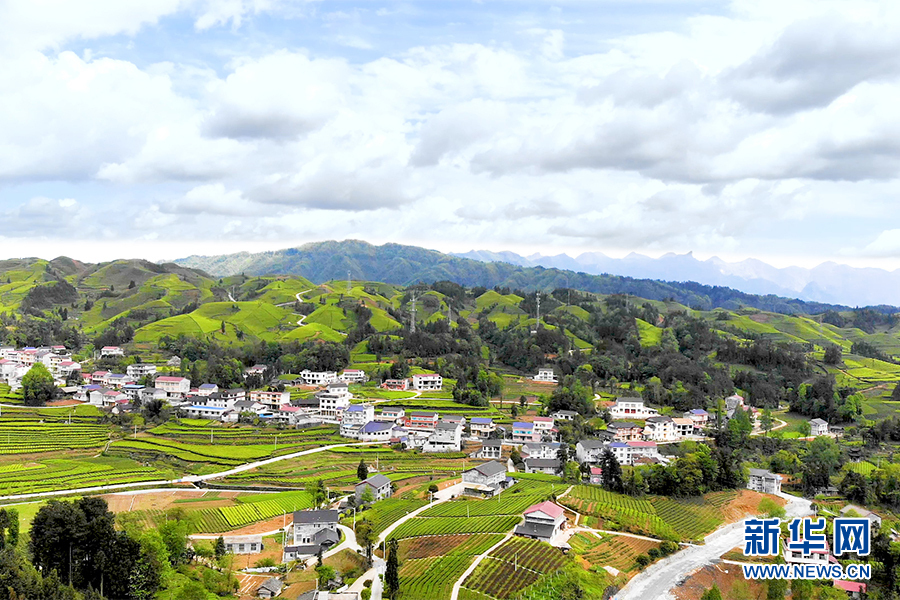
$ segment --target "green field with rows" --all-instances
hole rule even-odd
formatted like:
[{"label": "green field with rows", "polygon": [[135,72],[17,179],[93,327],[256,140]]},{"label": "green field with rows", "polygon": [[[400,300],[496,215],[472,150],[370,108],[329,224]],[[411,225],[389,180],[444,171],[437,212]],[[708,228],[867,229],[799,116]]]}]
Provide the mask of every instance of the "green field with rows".
[{"label": "green field with rows", "polygon": [[[376,534],[379,534],[392,524],[407,514],[427,504],[425,499],[408,499],[393,497],[376,502],[371,508],[356,514],[357,521],[364,520],[369,522]],[[343,520],[345,525],[352,526],[352,517]]]},{"label": "green field with rows", "polygon": [[177,477],[174,472],[141,465],[129,459],[110,457],[99,457],[88,460],[74,458],[70,459],[55,458],[23,463],[0,463],[0,495],[13,495],[53,491],[53,490],[171,479]]},{"label": "green field with rows", "polygon": [[651,496],[643,499],[613,493],[594,486],[581,485],[573,488],[572,492],[560,500],[562,504],[582,514],[603,519],[603,529],[621,530],[669,540],[697,540],[712,532],[724,522],[721,508],[737,497],[737,492],[730,491],[710,493],[700,498],[678,499]]},{"label": "green field with rows", "polygon": [[521,521],[521,516],[498,516],[476,517],[465,519],[454,517],[435,517],[431,518],[415,517],[405,522],[392,532],[391,536],[398,539],[421,536],[473,533],[504,533],[509,531]]},{"label": "green field with rows", "polygon": [[521,538],[511,538],[488,555],[463,582],[462,586],[473,592],[502,600],[514,596],[522,590],[536,583],[542,576],[556,571],[562,568],[566,562],[566,558],[559,549],[540,541]]},{"label": "green field with rows", "polygon": [[44,423],[10,420],[0,422],[0,455],[36,453],[102,447],[110,440],[110,428],[107,426],[74,422],[70,424],[63,422]]},{"label": "green field with rows", "polygon": [[[403,560],[400,571],[400,598],[404,600],[418,600],[448,598],[454,584],[471,564],[475,557],[481,554],[498,542],[501,536],[489,535],[468,535],[460,545],[460,537],[436,538],[438,547],[430,550],[426,558]],[[441,550],[440,545],[445,539],[448,543]]]}]

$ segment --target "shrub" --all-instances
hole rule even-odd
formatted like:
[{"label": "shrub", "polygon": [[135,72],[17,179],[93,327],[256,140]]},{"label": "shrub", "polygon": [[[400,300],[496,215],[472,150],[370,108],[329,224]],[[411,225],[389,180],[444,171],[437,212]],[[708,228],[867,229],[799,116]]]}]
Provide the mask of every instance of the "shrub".
[{"label": "shrub", "polygon": [[677,551],[679,548],[678,544],[670,540],[666,540],[660,545],[659,550],[662,556],[667,556]]},{"label": "shrub", "polygon": [[635,561],[639,569],[643,569],[650,564],[651,560],[648,555],[644,554],[636,556]]},{"label": "shrub", "polygon": [[659,558],[661,555],[660,550],[656,548],[652,548],[650,549],[649,549],[647,554],[651,560],[655,560]]}]

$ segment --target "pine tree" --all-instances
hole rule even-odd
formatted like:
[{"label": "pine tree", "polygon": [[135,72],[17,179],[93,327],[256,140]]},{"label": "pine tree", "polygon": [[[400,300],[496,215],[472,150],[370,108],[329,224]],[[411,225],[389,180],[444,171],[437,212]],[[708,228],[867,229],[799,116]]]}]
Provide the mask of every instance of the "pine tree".
[{"label": "pine tree", "polygon": [[891,399],[895,401],[900,401],[900,383],[898,383],[895,387],[892,394]]},{"label": "pine tree", "polygon": [[361,459],[358,466],[357,471],[357,476],[360,481],[365,481],[368,477],[368,469],[363,459]]},{"label": "pine tree", "polygon": [[388,598],[394,599],[399,591],[400,586],[399,577],[398,542],[393,537],[388,543],[388,549],[385,579],[386,590]]}]

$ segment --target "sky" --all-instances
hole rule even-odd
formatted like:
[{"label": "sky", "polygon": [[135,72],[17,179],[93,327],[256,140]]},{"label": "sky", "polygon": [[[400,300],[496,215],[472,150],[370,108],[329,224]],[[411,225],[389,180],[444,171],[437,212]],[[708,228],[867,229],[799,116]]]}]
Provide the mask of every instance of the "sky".
[{"label": "sky", "polygon": [[410,244],[446,251],[481,249],[551,254],[693,252],[696,257],[758,258],[779,266],[812,266],[828,259],[858,266],[900,267],[900,110],[900,3],[826,0],[645,1],[639,0],[430,2],[261,0],[0,0],[0,257],[66,255],[91,261],[141,257],[153,260],[290,247],[318,240],[349,239]]}]

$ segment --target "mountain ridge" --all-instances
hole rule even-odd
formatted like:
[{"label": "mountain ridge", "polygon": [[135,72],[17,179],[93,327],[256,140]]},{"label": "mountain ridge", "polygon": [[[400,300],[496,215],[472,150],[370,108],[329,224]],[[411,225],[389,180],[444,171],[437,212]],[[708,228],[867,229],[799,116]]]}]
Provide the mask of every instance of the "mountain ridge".
[{"label": "mountain ridge", "polygon": [[[256,253],[241,252],[228,255],[192,256],[172,261],[176,264],[195,268],[216,276],[226,276],[241,273],[248,275],[300,275],[314,282],[345,279],[349,273],[352,278],[403,285],[448,280],[467,286],[506,287],[527,290],[550,290],[564,287],[602,294],[624,293],[655,300],[672,299],[688,306],[703,308],[736,308],[745,306],[787,314],[816,313],[850,308],[844,304],[807,301],[773,294],[753,294],[725,286],[658,278],[640,278],[611,274],[595,274],[565,268],[574,259],[561,254],[557,265],[519,265],[499,260],[485,261],[486,253],[480,252],[481,259],[453,255],[419,247],[389,243],[378,246],[359,240],[310,242],[299,247]],[[508,259],[526,261],[525,257],[506,252]],[[897,312],[894,307],[880,307],[888,312]]]}]

